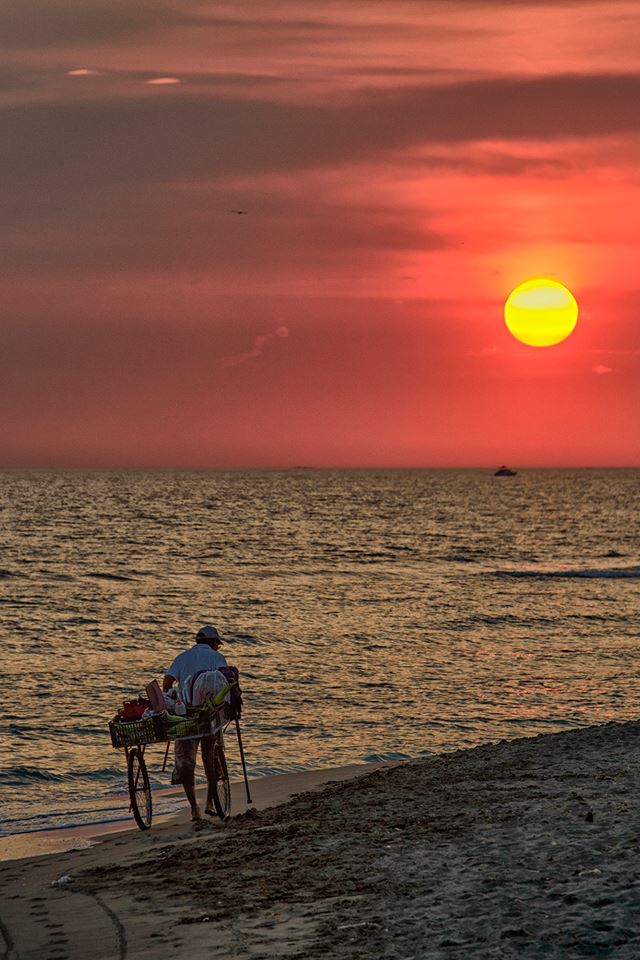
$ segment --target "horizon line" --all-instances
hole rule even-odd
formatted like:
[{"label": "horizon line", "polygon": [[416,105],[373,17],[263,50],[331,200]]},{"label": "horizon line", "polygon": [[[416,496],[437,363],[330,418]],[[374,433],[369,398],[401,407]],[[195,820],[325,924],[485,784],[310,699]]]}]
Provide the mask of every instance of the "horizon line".
[{"label": "horizon line", "polygon": [[[149,473],[177,472],[192,473],[219,472],[298,472],[311,471],[317,472],[328,471],[441,471],[464,470],[489,471],[498,469],[501,464],[402,464],[398,465],[380,464],[367,465],[338,463],[326,465],[303,464],[281,465],[200,465],[196,466],[174,465],[102,465],[98,466],[62,465],[0,465],[0,473],[101,473],[116,472]],[[533,464],[509,462],[510,468],[523,471],[528,470],[639,470],[640,464],[591,464],[587,463],[569,464],[564,463],[550,464]]]}]

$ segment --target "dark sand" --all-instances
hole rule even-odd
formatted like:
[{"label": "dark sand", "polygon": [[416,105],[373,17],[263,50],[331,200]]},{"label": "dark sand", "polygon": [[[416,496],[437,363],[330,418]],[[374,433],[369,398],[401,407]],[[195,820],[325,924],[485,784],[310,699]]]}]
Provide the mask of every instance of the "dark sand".
[{"label": "dark sand", "polygon": [[[0,889],[6,957],[48,960],[122,958],[308,958],[447,958],[605,958],[636,960],[640,957],[639,767],[640,723],[615,724],[502,743],[382,769],[297,796],[282,805],[241,814],[225,825],[213,822],[194,829],[183,820],[154,829],[150,835],[123,833],[87,850],[6,864]],[[71,873],[72,883],[52,889],[51,878]]]}]

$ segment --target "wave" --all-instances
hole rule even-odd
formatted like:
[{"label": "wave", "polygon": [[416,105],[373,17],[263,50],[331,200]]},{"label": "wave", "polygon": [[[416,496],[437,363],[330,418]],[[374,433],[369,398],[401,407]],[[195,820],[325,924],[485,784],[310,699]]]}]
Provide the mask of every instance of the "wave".
[{"label": "wave", "polygon": [[47,782],[60,783],[78,780],[99,781],[109,782],[122,775],[122,770],[114,768],[106,768],[94,770],[75,771],[61,774],[39,768],[26,766],[16,766],[0,771],[0,786],[23,786],[28,783]]},{"label": "wave", "polygon": [[[131,815],[124,801],[116,805],[94,807],[87,805],[74,809],[41,811],[4,819],[0,831],[0,836],[5,836],[29,833],[39,833],[73,829],[79,827],[92,827],[131,820]],[[160,816],[177,812],[184,804],[184,798],[170,796],[164,797],[160,795],[154,802],[154,813]]]},{"label": "wave", "polygon": [[[248,766],[248,773],[251,778],[263,778],[301,772],[305,772],[317,769],[314,765],[310,765],[301,763],[287,763],[275,765],[250,764]],[[234,776],[230,772],[230,779],[233,780]]]},{"label": "wave", "polygon": [[25,606],[41,606],[41,601],[33,601],[9,598],[0,598],[0,603],[4,604],[7,606],[14,606],[18,607]]},{"label": "wave", "polygon": [[133,577],[105,572],[101,572],[90,572],[86,574],[87,577],[97,579],[120,581],[129,581],[134,579]]},{"label": "wave", "polygon": [[236,642],[240,642],[251,645],[264,645],[266,642],[250,634],[237,632],[225,632],[224,637],[225,642],[232,644]]},{"label": "wave", "polygon": [[363,762],[368,763],[398,761],[404,761],[412,759],[410,755],[399,751],[390,751],[392,752],[380,753],[373,753],[364,755]]},{"label": "wave", "polygon": [[640,579],[640,566],[630,566],[628,567],[584,568],[576,568],[536,570],[529,569],[525,570],[503,570],[495,571],[495,576],[503,578],[538,579]]},{"label": "wave", "polygon": [[400,559],[401,554],[404,558],[408,555],[417,556],[418,552],[415,548],[406,546],[391,544],[379,550],[343,547],[332,544],[321,545],[322,557],[332,562],[339,561],[367,564],[374,564],[387,561],[396,562]]}]

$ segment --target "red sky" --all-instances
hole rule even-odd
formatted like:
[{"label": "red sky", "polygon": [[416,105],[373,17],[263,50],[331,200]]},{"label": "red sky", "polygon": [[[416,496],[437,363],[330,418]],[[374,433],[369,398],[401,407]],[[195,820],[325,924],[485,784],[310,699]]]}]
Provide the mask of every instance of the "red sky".
[{"label": "red sky", "polygon": [[[639,465],[640,351],[638,255],[640,239],[639,2],[492,3],[413,0],[206,2],[165,0],[5,0],[0,8],[0,405],[0,467],[175,467],[341,465]],[[564,344],[542,350],[516,343],[503,325],[502,303],[514,285],[534,275],[554,276],[571,288],[581,308],[578,328]]]}]

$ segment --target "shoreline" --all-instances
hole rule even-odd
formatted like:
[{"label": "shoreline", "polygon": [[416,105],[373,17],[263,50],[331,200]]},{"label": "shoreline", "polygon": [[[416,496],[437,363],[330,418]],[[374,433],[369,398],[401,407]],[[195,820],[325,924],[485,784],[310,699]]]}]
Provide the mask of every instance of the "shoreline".
[{"label": "shoreline", "polygon": [[[371,769],[357,764],[360,775],[340,777],[337,767],[303,793],[296,773],[284,801],[266,797],[228,821],[190,825],[184,812],[146,833],[130,830],[112,834],[91,848],[2,864],[0,931],[7,956],[31,958],[55,955],[62,960],[164,960],[168,954],[177,960],[253,960],[274,957],[335,960],[418,958],[457,960],[479,957],[557,958],[595,956],[634,960],[640,955],[637,816],[640,761],[640,721],[629,721],[529,737]],[[51,883],[68,874],[71,879],[57,887]]]},{"label": "shoreline", "polygon": [[[134,837],[141,834],[127,810],[128,797],[123,795],[123,818],[104,820],[94,823],[60,827],[45,828],[0,836],[0,865],[6,861],[28,859],[85,849],[105,841],[113,835],[131,832]],[[342,780],[362,775],[384,766],[392,765],[398,761],[380,761],[345,765],[306,771],[257,777],[249,780],[252,804],[257,810],[285,802],[297,792],[319,789],[332,780]],[[161,825],[187,821],[187,802],[181,786],[156,789],[153,794],[183,802],[181,810],[154,815],[151,833],[156,832]],[[232,818],[247,810],[244,780],[233,780],[232,785]],[[202,807],[205,789],[204,784],[198,784],[197,788]]]}]

